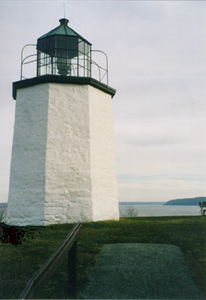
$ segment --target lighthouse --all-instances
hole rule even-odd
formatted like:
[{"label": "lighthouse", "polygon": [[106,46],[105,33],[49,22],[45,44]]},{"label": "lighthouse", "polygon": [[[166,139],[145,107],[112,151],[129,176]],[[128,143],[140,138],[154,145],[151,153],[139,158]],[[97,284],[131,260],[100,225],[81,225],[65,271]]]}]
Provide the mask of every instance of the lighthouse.
[{"label": "lighthouse", "polygon": [[[38,38],[35,48],[35,53],[24,56],[25,50],[35,46],[28,44],[22,49],[21,70],[21,80],[13,83],[13,97],[16,102],[15,120],[10,175],[9,192],[6,224],[21,226],[30,225],[38,226],[43,225],[106,220],[119,220],[119,214],[115,154],[114,143],[112,105],[112,99],[116,91],[108,85],[108,69],[107,56],[101,51],[97,50],[105,59],[105,67],[100,66],[92,57],[95,52],[89,42],[68,26],[68,19],[62,18],[59,26]],[[27,77],[25,72],[32,73],[32,66],[34,66],[34,76]],[[98,78],[93,78],[96,73]]]}]

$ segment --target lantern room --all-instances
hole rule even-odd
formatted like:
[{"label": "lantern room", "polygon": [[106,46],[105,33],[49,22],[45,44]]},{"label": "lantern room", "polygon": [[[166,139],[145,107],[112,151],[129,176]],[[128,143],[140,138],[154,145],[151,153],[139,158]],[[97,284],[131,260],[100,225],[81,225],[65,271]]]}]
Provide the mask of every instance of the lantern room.
[{"label": "lantern room", "polygon": [[66,25],[70,22],[64,18],[60,20],[60,25],[46,34],[38,38],[37,45],[37,76],[48,75],[53,75],[85,77],[91,77],[91,43],[90,43]]},{"label": "lantern room", "polygon": [[[24,46],[21,52],[21,71],[20,80],[22,80],[36,77],[38,78],[44,76],[60,76],[62,81],[67,79],[63,79],[63,77],[77,78],[92,78],[104,84],[109,85],[108,78],[108,59],[106,54],[100,50],[92,50],[92,44],[68,26],[68,19],[63,18],[59,20],[60,25],[37,39],[37,44],[28,44]],[[33,49],[31,50],[31,47],[36,48],[35,54]]]}]

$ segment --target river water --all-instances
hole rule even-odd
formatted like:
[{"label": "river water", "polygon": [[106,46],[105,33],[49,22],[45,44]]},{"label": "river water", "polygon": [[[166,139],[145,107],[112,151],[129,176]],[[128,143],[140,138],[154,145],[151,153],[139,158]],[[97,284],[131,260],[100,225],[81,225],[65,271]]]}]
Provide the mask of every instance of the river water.
[{"label": "river water", "polygon": [[201,215],[199,206],[185,206],[165,205],[119,205],[120,217],[124,217],[135,216],[139,217],[150,216],[192,216]]},{"label": "river water", "polygon": [[[133,216],[137,217],[156,216],[194,216],[201,215],[199,206],[188,206],[162,205],[139,205],[132,204],[134,205],[119,205],[120,218],[121,217],[129,217]],[[4,208],[0,206],[0,218],[1,216],[1,212],[3,212]]]}]

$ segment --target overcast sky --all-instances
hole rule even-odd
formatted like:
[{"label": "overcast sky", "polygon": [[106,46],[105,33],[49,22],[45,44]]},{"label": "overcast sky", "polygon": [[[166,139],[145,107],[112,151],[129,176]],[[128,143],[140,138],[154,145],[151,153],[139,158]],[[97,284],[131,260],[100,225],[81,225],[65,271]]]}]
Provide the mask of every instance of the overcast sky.
[{"label": "overcast sky", "polygon": [[206,196],[206,1],[9,1],[0,1],[0,147],[0,202],[7,202],[15,109],[15,102],[12,98],[12,82],[20,80],[20,66],[21,50],[23,46],[29,43],[36,44],[37,38],[59,25],[59,19],[64,17],[63,3],[67,3],[65,7],[65,14],[69,21],[69,26],[89,41],[94,49],[99,49],[107,53],[109,60],[109,85],[117,90],[113,103],[114,129],[119,197],[119,201],[165,201],[177,198]]}]

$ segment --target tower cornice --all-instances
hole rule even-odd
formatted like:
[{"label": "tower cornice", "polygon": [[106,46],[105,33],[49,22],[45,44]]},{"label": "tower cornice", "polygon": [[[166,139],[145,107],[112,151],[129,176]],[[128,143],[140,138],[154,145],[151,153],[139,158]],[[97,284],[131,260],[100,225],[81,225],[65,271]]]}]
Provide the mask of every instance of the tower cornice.
[{"label": "tower cornice", "polygon": [[113,98],[116,92],[116,90],[105,84],[100,82],[97,80],[93,78],[89,77],[76,77],[68,76],[48,75],[44,75],[42,76],[36,77],[19,81],[13,82],[13,99],[16,100],[17,92],[18,89],[20,89],[40,84],[49,83],[56,83],[69,84],[86,85],[90,85],[108,94]]}]

